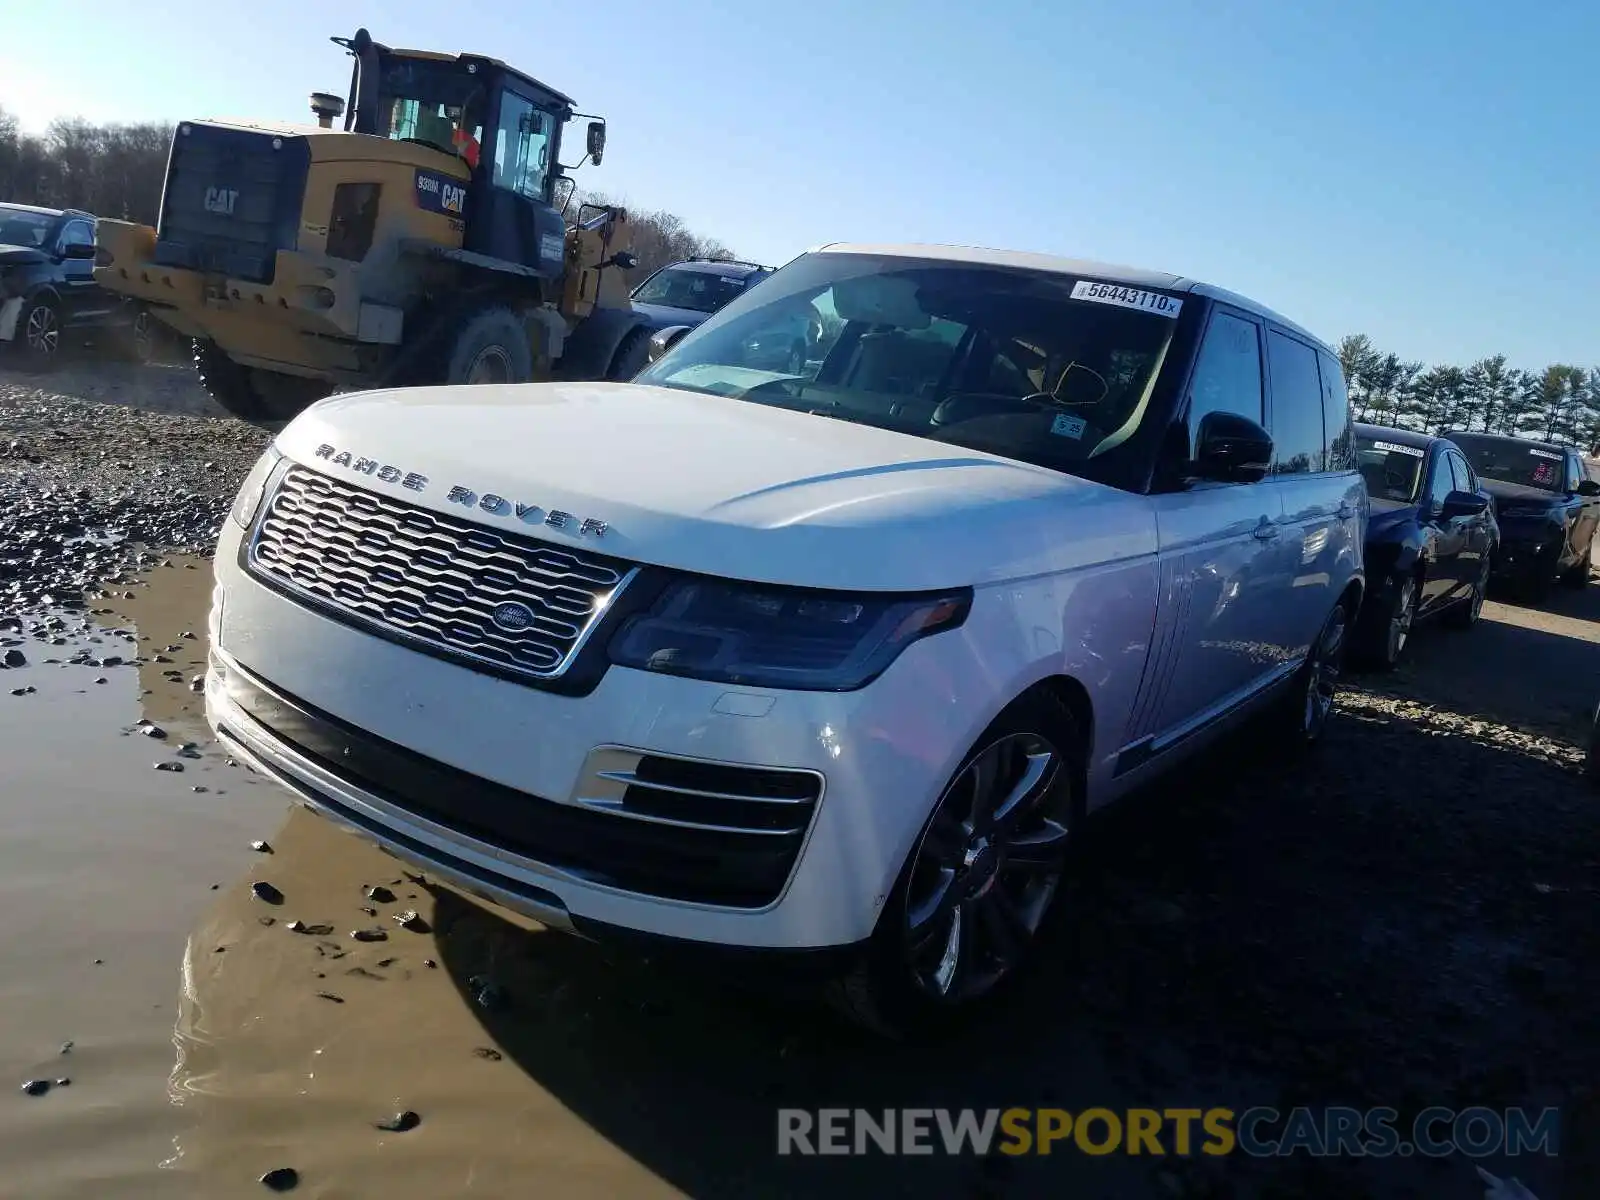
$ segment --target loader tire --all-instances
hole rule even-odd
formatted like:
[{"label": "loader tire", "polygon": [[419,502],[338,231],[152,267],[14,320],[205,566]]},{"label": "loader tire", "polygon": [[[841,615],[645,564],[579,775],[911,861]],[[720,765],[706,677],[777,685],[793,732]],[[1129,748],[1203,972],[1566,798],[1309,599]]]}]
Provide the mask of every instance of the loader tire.
[{"label": "loader tire", "polygon": [[533,349],[526,325],[513,310],[502,305],[492,305],[466,313],[449,336],[443,382],[450,385],[527,383],[533,379],[534,365]]},{"label": "loader tire", "polygon": [[312,403],[328,395],[331,389],[326,382],[246,367],[234,361],[213,342],[207,339],[195,339],[193,353],[195,366],[203,387],[220,406],[237,418],[255,424],[283,423],[291,420]]},{"label": "loader tire", "polygon": [[201,385],[211,398],[230,414],[242,420],[253,422],[266,419],[262,402],[252,386],[249,369],[233,361],[212,341],[198,338],[193,341],[193,360]]}]

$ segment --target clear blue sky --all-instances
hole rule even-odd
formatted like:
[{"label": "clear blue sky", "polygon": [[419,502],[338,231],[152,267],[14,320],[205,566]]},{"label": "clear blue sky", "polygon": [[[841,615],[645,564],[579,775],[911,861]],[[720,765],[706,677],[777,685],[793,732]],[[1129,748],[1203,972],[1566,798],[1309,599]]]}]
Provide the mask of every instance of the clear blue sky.
[{"label": "clear blue sky", "polygon": [[607,161],[579,181],[643,207],[669,209],[748,256],[778,264],[810,245],[833,240],[913,240],[1021,248],[1126,262],[1193,275],[1254,296],[1331,340],[1356,330],[1408,358],[1462,362],[1496,351],[1529,368],[1554,360],[1600,364],[1600,93],[1594,80],[1600,13],[1595,0],[1393,0],[1035,1],[810,0],[806,3],[609,0],[598,4],[500,0],[245,3],[240,0],[76,0],[70,9],[24,0],[6,7],[0,51],[0,103],[36,131],[60,115],[126,120],[235,115],[306,119],[309,90],[345,91],[349,61],[325,39],[363,25],[388,44],[498,55],[610,119]]}]

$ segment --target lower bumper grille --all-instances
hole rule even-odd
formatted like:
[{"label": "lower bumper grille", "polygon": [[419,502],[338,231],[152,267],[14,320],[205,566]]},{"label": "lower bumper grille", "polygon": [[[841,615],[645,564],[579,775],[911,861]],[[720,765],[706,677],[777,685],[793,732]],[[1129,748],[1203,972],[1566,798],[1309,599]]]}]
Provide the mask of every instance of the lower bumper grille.
[{"label": "lower bumper grille", "polygon": [[598,781],[616,788],[616,795],[562,804],[489,781],[362,731],[291,696],[222,665],[226,694],[262,729],[337,778],[397,808],[459,834],[593,882],[644,895],[737,908],[762,908],[776,900],[790,875],[821,794],[822,778],[814,773],[707,764],[612,750],[596,752],[595,762],[633,762],[625,777]]}]

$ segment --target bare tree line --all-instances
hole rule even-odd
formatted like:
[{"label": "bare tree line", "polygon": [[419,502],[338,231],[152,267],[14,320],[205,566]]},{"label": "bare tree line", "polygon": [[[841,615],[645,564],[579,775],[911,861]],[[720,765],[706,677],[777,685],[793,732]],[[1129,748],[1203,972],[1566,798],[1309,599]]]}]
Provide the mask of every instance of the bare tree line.
[{"label": "bare tree line", "polygon": [[[97,124],[75,118],[54,121],[41,137],[23,132],[17,119],[0,107],[0,201],[84,210],[97,216],[154,225],[158,216],[173,126],[167,123]],[[732,252],[718,240],[695,233],[674,213],[628,208],[638,265],[632,274],[637,281],[668,262],[691,257],[732,258]],[[574,197],[567,211],[575,217],[580,201],[607,202],[597,194],[584,193]]]},{"label": "bare tree line", "polygon": [[1338,348],[1357,420],[1435,433],[1447,429],[1521,435],[1554,441],[1567,441],[1592,451],[1600,447],[1600,368],[1553,363],[1539,370],[1510,367],[1506,355],[1491,355],[1466,366],[1405,361],[1396,354],[1379,350],[1365,333],[1345,336]]}]

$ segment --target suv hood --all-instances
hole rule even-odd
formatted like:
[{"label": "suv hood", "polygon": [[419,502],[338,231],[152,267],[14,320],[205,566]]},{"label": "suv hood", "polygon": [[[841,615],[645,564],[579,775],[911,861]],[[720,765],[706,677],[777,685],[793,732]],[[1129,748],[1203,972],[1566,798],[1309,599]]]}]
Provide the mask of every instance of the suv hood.
[{"label": "suv hood", "polygon": [[631,307],[634,312],[643,316],[653,329],[657,330],[678,325],[694,327],[704,322],[713,314],[698,310],[656,304],[632,302]]},{"label": "suv hood", "polygon": [[[750,581],[861,590],[915,590],[1000,581],[1154,553],[1157,534],[1149,503],[1108,487],[994,456],[892,432],[723,397],[641,385],[601,382],[413,388],[339,395],[308,408],[279,435],[278,448],[300,463],[427,508],[640,562]],[[353,472],[363,457],[394,470],[381,473]],[[584,519],[606,523],[603,536],[582,533]],[[546,523],[550,512],[571,514],[563,528]],[[427,477],[421,488],[403,486],[410,474]]]},{"label": "suv hood", "polygon": [[48,256],[38,248],[0,243],[0,266],[37,264],[48,260]]},{"label": "suv hood", "polygon": [[1523,508],[1544,507],[1554,507],[1565,502],[1565,495],[1545,489],[1480,476],[1480,485],[1494,500],[1497,506],[1512,505]]}]

